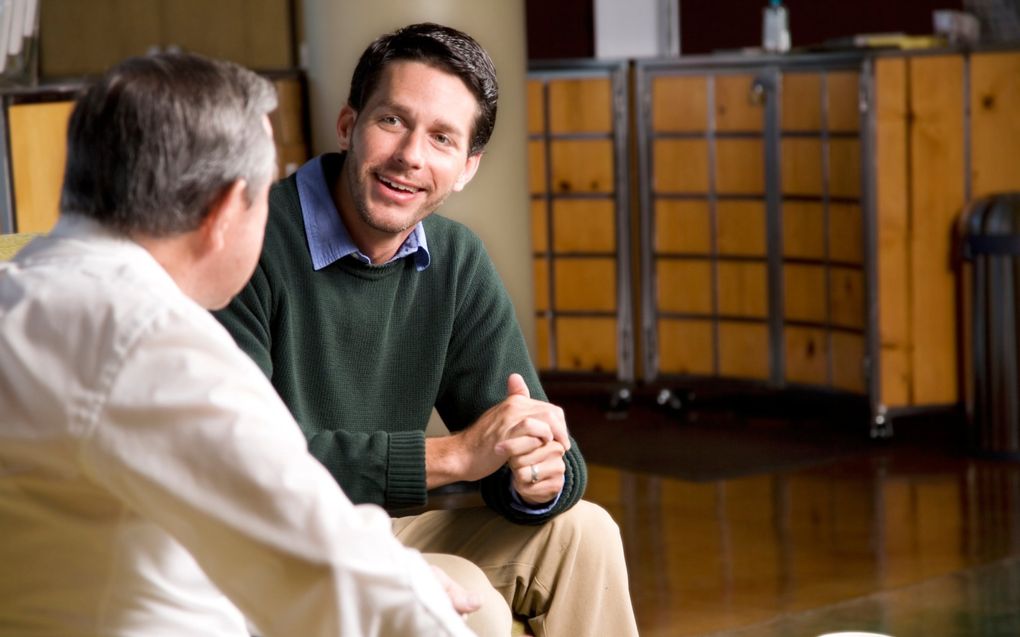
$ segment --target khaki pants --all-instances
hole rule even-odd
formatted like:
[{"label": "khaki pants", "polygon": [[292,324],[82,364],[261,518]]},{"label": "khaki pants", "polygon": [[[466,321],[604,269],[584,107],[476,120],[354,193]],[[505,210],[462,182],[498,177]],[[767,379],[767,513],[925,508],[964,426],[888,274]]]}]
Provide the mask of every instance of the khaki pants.
[{"label": "khaki pants", "polygon": [[[530,630],[537,637],[637,636],[636,623],[629,594],[627,574],[619,528],[605,510],[586,501],[581,502],[541,526],[515,525],[486,507],[434,511],[393,519],[395,536],[405,545],[419,550],[464,587],[484,595],[483,609],[469,617],[468,624],[482,637],[510,635],[510,612],[528,619]],[[472,564],[453,559],[428,554],[457,555]],[[485,588],[478,569],[492,585]]]}]

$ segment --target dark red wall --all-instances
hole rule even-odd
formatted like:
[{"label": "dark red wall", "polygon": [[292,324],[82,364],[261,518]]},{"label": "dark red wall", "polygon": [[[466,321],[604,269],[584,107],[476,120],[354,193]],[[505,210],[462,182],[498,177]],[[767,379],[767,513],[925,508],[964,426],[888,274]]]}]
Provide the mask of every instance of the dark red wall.
[{"label": "dark red wall", "polygon": [[[787,0],[793,46],[805,46],[822,43],[826,40],[862,33],[901,32],[909,34],[926,34],[932,32],[931,14],[934,9],[961,9],[963,0],[859,0],[840,2],[813,0]],[[760,45],[762,12],[767,0],[679,0],[681,24],[681,47],[683,54],[700,54]],[[594,56],[594,9],[592,0],[526,0],[529,59],[584,58]]]}]

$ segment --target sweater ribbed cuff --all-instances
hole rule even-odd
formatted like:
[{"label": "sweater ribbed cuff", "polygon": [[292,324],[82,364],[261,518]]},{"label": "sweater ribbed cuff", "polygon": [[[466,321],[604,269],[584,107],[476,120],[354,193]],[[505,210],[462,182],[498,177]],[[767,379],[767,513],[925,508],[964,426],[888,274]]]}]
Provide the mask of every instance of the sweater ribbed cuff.
[{"label": "sweater ribbed cuff", "polygon": [[388,508],[399,508],[425,505],[427,498],[425,460],[425,437],[423,431],[401,432],[389,434],[389,458],[387,474],[386,503]]}]

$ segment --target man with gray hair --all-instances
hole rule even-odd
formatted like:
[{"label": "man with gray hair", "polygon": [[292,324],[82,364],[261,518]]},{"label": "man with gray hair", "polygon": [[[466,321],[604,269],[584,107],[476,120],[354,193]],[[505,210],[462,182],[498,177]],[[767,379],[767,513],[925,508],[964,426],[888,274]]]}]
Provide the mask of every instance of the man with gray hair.
[{"label": "man with gray hair", "polygon": [[473,611],[478,603],[393,539],[388,516],[376,506],[352,506],[325,468],[308,453],[303,435],[267,380],[206,310],[224,307],[250,277],[260,252],[267,216],[267,193],[276,168],[268,117],[277,100],[269,82],[238,66],[191,55],[165,55],[131,59],[112,69],[80,97],[71,116],[60,220],[52,233],[29,244],[11,263],[0,265],[0,406],[0,635],[248,635],[248,621],[264,635],[470,635],[458,613]]}]

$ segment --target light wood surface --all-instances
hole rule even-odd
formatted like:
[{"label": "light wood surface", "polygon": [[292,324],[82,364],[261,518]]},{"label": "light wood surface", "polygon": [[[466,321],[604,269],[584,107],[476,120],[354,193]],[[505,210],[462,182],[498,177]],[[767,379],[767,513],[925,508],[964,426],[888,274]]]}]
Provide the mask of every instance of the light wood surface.
[{"label": "light wood surface", "polygon": [[576,133],[611,133],[613,129],[612,114],[612,87],[608,77],[557,80],[549,82],[549,96],[550,130],[551,134]]},{"label": "light wood surface", "polygon": [[829,360],[826,329],[790,326],[784,329],[785,359],[785,377],[787,382],[794,383],[812,384],[816,385],[827,381]]},{"label": "light wood surface", "polygon": [[561,311],[616,311],[616,293],[615,258],[606,258],[561,258],[556,260],[553,277],[555,282],[555,309]]},{"label": "light wood surface", "polygon": [[615,190],[613,144],[611,140],[570,140],[556,139],[551,141],[552,181],[552,191],[558,193],[610,193]]},{"label": "light wood surface", "polygon": [[655,78],[651,85],[652,101],[652,129],[658,132],[697,132],[704,131],[708,128],[707,105],[707,78],[703,76],[672,76]]},{"label": "light wood surface", "polygon": [[963,61],[961,56],[918,57],[911,59],[910,101],[914,115],[911,139],[911,205],[910,271],[913,278],[912,295],[914,310],[911,322],[913,369],[913,399],[915,403],[931,405],[955,403],[958,399],[958,387],[956,339],[956,282],[951,260],[954,224],[964,205],[963,90]]},{"label": "light wood surface", "polygon": [[653,188],[658,193],[707,193],[709,189],[709,179],[708,146],[706,141],[695,139],[658,139],[653,142]]},{"label": "light wood surface", "polygon": [[717,247],[719,255],[744,256],[757,256],[764,257],[766,253],[766,220],[764,203],[759,201],[737,201],[723,200],[716,203],[717,225]]},{"label": "light wood surface", "polygon": [[768,327],[764,324],[721,321],[718,328],[719,336],[719,374],[726,377],[765,380],[769,377],[770,350],[768,336]]},{"label": "light wood surface", "polygon": [[817,131],[822,128],[821,95],[821,74],[813,72],[786,72],[782,77],[781,128],[785,131]]},{"label": "light wood surface", "polygon": [[721,315],[765,319],[768,313],[768,292],[766,263],[762,262],[735,262],[721,261],[717,264],[718,276],[718,310]]},{"label": "light wood surface", "polygon": [[59,217],[59,203],[67,152],[66,143],[67,123],[73,108],[73,102],[57,102],[16,104],[8,109],[11,163],[13,176],[14,198],[17,232],[48,232]]},{"label": "light wood surface", "polygon": [[909,133],[908,124],[907,60],[903,58],[879,58],[875,65],[876,173],[881,176],[876,185],[877,282],[878,286],[879,372],[880,376],[879,401],[891,407],[903,407],[912,404],[912,367],[910,333],[909,221],[908,166]]},{"label": "light wood surface", "polygon": [[560,199],[553,202],[553,237],[554,251],[559,254],[601,252],[614,254],[616,250],[615,201],[608,199]]},{"label": "light wood surface", "polygon": [[764,146],[762,141],[757,139],[717,139],[716,144],[716,191],[721,194],[764,195],[765,191],[764,166]]},{"label": "light wood surface", "polygon": [[1020,186],[1020,121],[1020,52],[975,53],[971,59],[971,92],[969,97],[971,117],[971,145],[972,197],[981,197],[998,192],[1017,191]]},{"label": "light wood surface", "polygon": [[560,317],[556,319],[557,349],[557,369],[568,371],[590,371],[611,372],[616,370],[616,360],[617,326],[615,318],[593,317]]},{"label": "light wood surface", "polygon": [[678,253],[709,254],[712,249],[712,239],[710,215],[708,201],[658,199],[655,204],[655,230],[653,238],[656,253]]},{"label": "light wood surface", "polygon": [[715,101],[716,131],[738,132],[762,131],[764,127],[764,109],[763,102],[757,102],[752,99],[752,87],[754,83],[754,75],[746,74],[718,74],[714,76],[715,88]]},{"label": "light wood surface", "polygon": [[665,374],[681,374],[713,375],[715,371],[713,359],[713,331],[711,322],[704,320],[687,320],[659,319],[658,324],[658,337],[659,371]]},{"label": "light wood surface", "polygon": [[657,305],[660,311],[667,312],[708,314],[712,312],[711,265],[708,260],[676,259],[659,259],[656,266],[657,276]]}]

